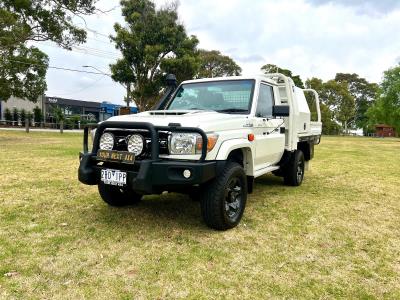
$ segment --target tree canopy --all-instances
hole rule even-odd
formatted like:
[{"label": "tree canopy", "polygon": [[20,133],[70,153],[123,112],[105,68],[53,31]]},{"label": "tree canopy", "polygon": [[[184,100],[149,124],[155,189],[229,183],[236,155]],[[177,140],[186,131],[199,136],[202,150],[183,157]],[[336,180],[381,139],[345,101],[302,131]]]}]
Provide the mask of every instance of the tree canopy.
[{"label": "tree canopy", "polygon": [[140,111],[150,108],[157,100],[162,80],[166,73],[173,72],[177,74],[179,80],[192,78],[197,70],[198,64],[196,49],[198,42],[196,37],[187,35],[184,26],[178,22],[177,7],[175,3],[156,9],[155,4],[149,0],[122,0],[121,4],[126,26],[116,23],[114,27],[116,34],[112,38],[117,49],[121,51],[123,58],[119,59],[116,63],[111,65],[112,77],[115,81],[126,83],[128,87],[128,91],[133,97]]},{"label": "tree canopy", "polygon": [[272,73],[281,73],[289,77],[291,77],[297,87],[304,88],[304,84],[299,75],[293,75],[292,71],[278,67],[277,65],[271,64],[267,64],[263,66],[262,65],[261,69],[265,74]]},{"label": "tree canopy", "polygon": [[324,82],[318,78],[311,78],[306,81],[306,87],[314,89],[319,93],[322,120],[323,126],[323,134],[337,134],[340,130],[339,123],[344,128],[345,132],[354,120],[355,114],[355,103],[354,98],[349,91],[346,83],[337,82],[336,80],[331,80]]},{"label": "tree canopy", "polygon": [[367,110],[372,106],[376,98],[378,90],[378,85],[375,83],[370,83],[364,78],[359,77],[359,75],[354,73],[353,74],[343,73],[337,73],[335,77],[335,81],[339,83],[347,85],[347,89],[354,99],[355,101],[355,125],[359,128],[363,128],[366,132],[368,123],[368,118],[366,114]]},{"label": "tree canopy", "polygon": [[228,76],[239,76],[242,70],[240,66],[236,64],[234,60],[228,56],[222,54],[218,51],[214,50],[210,51],[206,50],[199,50],[200,67],[198,73],[196,77],[199,78],[208,78]]},{"label": "tree canopy", "polygon": [[95,9],[94,4],[97,0],[18,0],[2,0],[0,4],[0,97],[5,101],[12,95],[34,101],[46,90],[45,76],[48,65],[48,57],[36,47],[25,45],[29,41],[52,41],[66,49],[71,49],[72,45],[82,43],[86,40],[86,33],[84,29],[80,28],[73,23],[73,17],[87,15],[93,13]]},{"label": "tree canopy", "polygon": [[398,134],[400,131],[400,65],[399,65],[384,72],[383,80],[380,86],[379,93],[378,97],[376,101],[368,110],[367,115],[369,116],[371,125],[374,125],[378,123],[384,123],[395,127]]}]

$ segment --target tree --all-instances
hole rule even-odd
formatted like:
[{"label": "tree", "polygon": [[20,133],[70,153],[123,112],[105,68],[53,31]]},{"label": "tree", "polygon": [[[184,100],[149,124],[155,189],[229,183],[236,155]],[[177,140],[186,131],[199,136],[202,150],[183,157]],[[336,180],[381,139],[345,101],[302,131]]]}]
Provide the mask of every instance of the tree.
[{"label": "tree", "polygon": [[[340,133],[340,126],[336,120],[335,120],[333,111],[330,108],[326,102],[327,102],[323,95],[324,89],[324,83],[321,79],[313,77],[313,78],[306,80],[305,84],[307,88],[311,88],[317,91],[319,95],[320,99],[320,105],[322,128],[322,133],[327,135],[338,134]],[[313,104],[314,98],[307,92],[306,96],[312,115],[315,119],[316,112],[316,108]]]},{"label": "tree", "polygon": [[65,116],[63,110],[58,106],[56,106],[52,108],[52,113],[54,117],[55,118],[57,123],[61,123],[60,122],[65,120]]},{"label": "tree", "polygon": [[368,121],[368,117],[366,114],[368,108],[372,106],[376,98],[378,90],[378,85],[375,83],[369,83],[365,78],[360,78],[358,74],[337,73],[335,77],[335,81],[346,84],[348,90],[355,100],[355,125],[359,128],[363,128],[364,133],[365,135],[367,131]]},{"label": "tree", "polygon": [[397,133],[400,133],[400,65],[399,65],[384,72],[384,77],[382,82],[380,85],[379,94],[377,99],[375,103],[368,110],[367,114],[370,119],[370,124],[374,125],[378,123],[384,123],[395,127]]},{"label": "tree", "polygon": [[276,65],[272,64],[267,64],[263,66],[262,65],[261,70],[265,72],[264,73],[268,74],[269,73],[281,73],[289,77],[291,77],[297,87],[304,88],[304,84],[299,75],[293,75],[291,71],[290,70],[281,68]]},{"label": "tree", "polygon": [[325,101],[325,103],[334,113],[334,118],[339,122],[340,122],[346,134],[348,133],[348,128],[350,127],[350,123],[354,122],[355,112],[355,101],[353,96],[352,96],[347,88],[347,83],[339,83],[334,80],[330,80],[324,84],[324,88],[323,90],[322,97]]},{"label": "tree", "polygon": [[336,131],[338,128],[337,124],[341,124],[345,133],[348,133],[348,129],[354,120],[355,114],[355,103],[354,98],[350,93],[347,86],[347,83],[341,83],[334,80],[330,80],[324,83],[321,79],[316,78],[312,78],[306,81],[306,87],[315,89],[319,95],[320,101],[322,119],[324,132],[331,134],[331,130]]},{"label": "tree", "polygon": [[7,99],[12,95],[36,102],[39,95],[43,94],[46,89],[45,77],[48,66],[48,56],[34,46],[27,46],[27,41],[52,41],[66,49],[70,49],[75,44],[83,43],[86,39],[86,31],[73,24],[74,18],[93,13],[95,0],[22,0],[18,1],[12,0],[2,0],[0,4],[0,98]]},{"label": "tree", "polygon": [[46,83],[45,78],[48,65],[48,56],[35,47],[27,47],[24,45],[19,45],[13,48],[9,48],[7,52],[0,49],[0,53],[3,55],[0,59],[0,98],[6,100],[13,96],[36,102],[39,96],[43,94],[46,89]]},{"label": "tree", "polygon": [[[198,66],[196,62],[196,48],[198,41],[195,36],[188,37],[185,30],[184,26],[178,23],[177,7],[176,3],[157,9],[151,0],[121,0],[122,14],[126,23],[125,27],[117,23],[113,26],[117,35],[111,37],[117,49],[121,51],[123,57],[114,64],[110,65],[113,80],[127,84],[128,101],[132,95],[140,111],[146,110],[157,102],[165,74],[173,69],[181,81],[192,77],[186,77],[195,73]],[[183,69],[183,72],[177,72]]]},{"label": "tree", "polygon": [[223,55],[218,51],[214,50],[210,51],[204,50],[199,50],[200,68],[198,73],[196,77],[199,78],[207,78],[229,76],[240,76],[242,69],[236,63],[233,59],[228,56]]}]

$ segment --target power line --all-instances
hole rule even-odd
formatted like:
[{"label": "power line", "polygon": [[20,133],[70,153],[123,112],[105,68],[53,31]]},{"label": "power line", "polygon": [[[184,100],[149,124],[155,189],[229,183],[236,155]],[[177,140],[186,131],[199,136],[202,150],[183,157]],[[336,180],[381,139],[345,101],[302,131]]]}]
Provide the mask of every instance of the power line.
[{"label": "power line", "polygon": [[111,76],[111,74],[105,73],[95,72],[91,71],[87,71],[74,69],[61,67],[51,66],[44,65],[42,64],[30,63],[22,61],[10,59],[7,60],[9,61],[27,65],[31,65],[43,67],[48,67],[48,68],[60,70],[74,72],[90,74],[103,75]]},{"label": "power line", "polygon": [[[46,47],[50,47],[67,51],[70,51],[83,54],[89,55],[102,58],[110,59],[114,59],[119,55],[115,52],[111,52],[100,50],[92,50],[96,48],[91,48],[91,50],[87,50],[85,49],[81,46],[72,46],[74,47],[70,50],[67,50],[60,47],[49,44],[41,44]],[[115,55],[116,56],[111,56],[111,55]]]},{"label": "power line", "polygon": [[103,77],[107,75],[105,73],[103,76],[96,80],[91,84],[90,84],[87,86],[75,91],[71,92],[64,93],[58,94],[63,96],[67,95],[70,95],[78,93],[88,89],[96,85],[96,83],[97,83],[103,79],[105,78]]}]

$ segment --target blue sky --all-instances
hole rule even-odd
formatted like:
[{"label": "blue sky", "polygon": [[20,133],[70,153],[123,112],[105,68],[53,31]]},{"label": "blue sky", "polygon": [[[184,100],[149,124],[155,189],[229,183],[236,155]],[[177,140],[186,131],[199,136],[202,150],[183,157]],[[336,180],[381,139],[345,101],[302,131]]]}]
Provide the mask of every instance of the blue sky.
[{"label": "blue sky", "polygon": [[[400,41],[398,32],[400,27],[400,1],[394,0],[283,0],[279,1],[255,0],[251,1],[239,0],[222,1],[208,0],[181,0],[179,8],[180,19],[187,29],[188,33],[196,35],[200,41],[200,47],[206,49],[215,49],[234,58],[242,68],[245,75],[258,74],[261,66],[267,63],[272,63],[290,69],[304,79],[314,76],[327,80],[333,78],[337,72],[355,72],[371,81],[379,82],[382,76],[382,72],[400,61]],[[86,18],[86,26],[79,18],[76,23],[89,28],[87,43],[76,47],[73,51],[65,51],[49,42],[36,44],[50,56],[50,65],[54,66],[85,70],[84,65],[91,65],[109,74],[108,66],[120,55],[106,36],[113,33],[113,23],[123,22],[118,1],[101,0],[98,4],[101,9],[111,11]],[[67,72],[50,69],[47,76],[48,86],[47,95],[94,101],[108,101],[121,104],[125,90],[107,76]],[[157,6],[163,5],[164,0],[156,0]]]}]

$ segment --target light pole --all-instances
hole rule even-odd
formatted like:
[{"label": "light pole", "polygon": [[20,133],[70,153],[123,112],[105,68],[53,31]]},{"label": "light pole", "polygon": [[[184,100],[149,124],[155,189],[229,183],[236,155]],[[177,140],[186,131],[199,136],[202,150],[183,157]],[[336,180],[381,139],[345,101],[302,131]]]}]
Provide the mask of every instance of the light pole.
[{"label": "light pole", "polygon": [[[126,86],[119,82],[118,83],[127,90],[127,107],[129,107],[130,99],[130,86],[128,82]],[[89,65],[84,65],[81,67],[86,68],[92,68],[104,75],[109,76],[111,79],[112,74],[106,73],[96,67]]]}]

